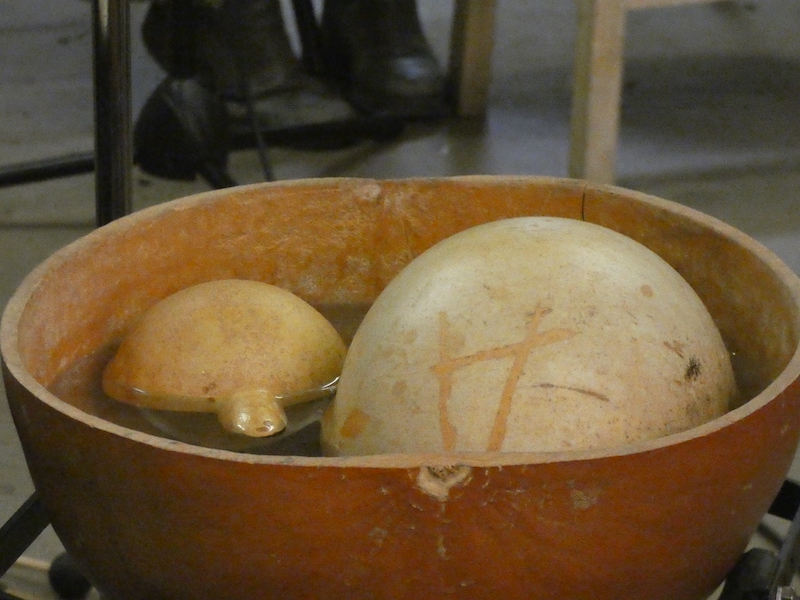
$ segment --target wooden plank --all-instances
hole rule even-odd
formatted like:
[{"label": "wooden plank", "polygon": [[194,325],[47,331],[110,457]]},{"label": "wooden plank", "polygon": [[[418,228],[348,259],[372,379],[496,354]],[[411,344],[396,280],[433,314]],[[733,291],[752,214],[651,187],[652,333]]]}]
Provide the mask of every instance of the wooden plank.
[{"label": "wooden plank", "polygon": [[578,0],[578,26],[576,44],[570,140],[570,150],[568,171],[570,176],[605,183],[613,182],[619,127],[619,119],[624,52],[624,34],[626,10],[621,0]]},{"label": "wooden plank", "polygon": [[488,93],[491,76],[491,61],[494,42],[494,31],[496,0],[456,0],[455,4],[451,38],[451,47],[448,74],[448,96],[459,116],[482,116],[485,112],[488,101]]}]

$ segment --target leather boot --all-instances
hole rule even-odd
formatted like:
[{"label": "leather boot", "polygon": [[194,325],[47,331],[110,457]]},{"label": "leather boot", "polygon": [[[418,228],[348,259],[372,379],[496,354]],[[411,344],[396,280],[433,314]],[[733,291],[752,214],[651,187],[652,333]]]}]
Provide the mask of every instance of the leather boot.
[{"label": "leather boot", "polygon": [[416,0],[326,0],[323,11],[321,30],[322,45],[329,73],[343,85],[347,97],[354,106],[367,112],[385,112],[410,117],[438,117],[445,114],[444,89],[444,78],[439,65],[423,33],[417,10]]},{"label": "leather boot", "polygon": [[[232,137],[246,135],[253,125],[247,107],[248,97],[252,98],[256,120],[261,129],[283,129],[352,119],[356,113],[350,105],[326,84],[308,75],[293,52],[285,28],[279,0],[218,0],[214,2],[195,2],[193,23],[195,32],[194,46],[197,78],[222,96],[228,110]],[[168,0],[159,0],[152,3],[142,28],[143,39],[149,52],[168,73],[173,74],[177,61],[170,53],[171,29]]]}]

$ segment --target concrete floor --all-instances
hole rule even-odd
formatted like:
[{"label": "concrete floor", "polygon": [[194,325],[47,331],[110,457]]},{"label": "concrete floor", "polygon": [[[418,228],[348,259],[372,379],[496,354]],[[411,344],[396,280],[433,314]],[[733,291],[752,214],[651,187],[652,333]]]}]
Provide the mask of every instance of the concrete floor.
[{"label": "concrete floor", "polygon": [[[619,184],[674,200],[718,217],[760,240],[800,273],[800,95],[800,43],[796,42],[800,3],[793,0],[750,0],[639,11],[628,19],[627,66],[619,160]],[[415,127],[389,143],[366,142],[345,150],[315,153],[274,149],[269,152],[278,178],[342,176],[398,177],[473,174],[536,174],[565,176],[575,7],[564,0],[540,0],[536,2],[499,2],[490,105],[484,121],[451,120],[427,127]],[[76,0],[4,0],[0,16],[0,165],[92,150],[91,36],[89,3]],[[94,216],[93,177],[88,175],[0,190],[0,306],[4,305],[25,274],[55,250],[91,230]],[[33,490],[5,402],[0,402],[0,521],[4,522]],[[132,4],[134,108],[137,112],[162,75],[142,49],[137,30],[147,5]],[[206,189],[204,182],[183,183],[160,180],[137,171],[134,175],[134,206],[138,208]],[[441,62],[447,61],[451,2],[419,0],[424,24]],[[232,174],[241,184],[261,179],[254,152],[238,152],[231,156]],[[49,561],[62,547],[49,529],[30,549],[28,555]],[[12,585],[37,587],[28,572],[11,572]],[[31,593],[44,598],[49,593],[40,586]]]}]

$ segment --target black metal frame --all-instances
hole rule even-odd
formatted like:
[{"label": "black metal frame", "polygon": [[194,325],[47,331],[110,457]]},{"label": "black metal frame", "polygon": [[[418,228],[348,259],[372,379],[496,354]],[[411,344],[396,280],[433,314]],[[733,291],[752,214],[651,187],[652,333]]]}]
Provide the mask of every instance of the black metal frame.
[{"label": "black metal frame", "polygon": [[94,171],[96,182],[95,204],[97,226],[103,225],[131,211],[131,173],[132,157],[131,132],[131,77],[129,19],[129,4],[127,0],[92,0],[92,21],[94,100],[95,146],[93,153],[77,154],[8,166],[0,168],[0,187],[87,173]]}]

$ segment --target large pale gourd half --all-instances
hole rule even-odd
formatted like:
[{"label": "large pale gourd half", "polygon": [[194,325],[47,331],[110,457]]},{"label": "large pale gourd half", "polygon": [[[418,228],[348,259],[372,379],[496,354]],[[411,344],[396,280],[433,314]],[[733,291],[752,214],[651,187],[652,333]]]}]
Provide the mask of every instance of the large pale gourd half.
[{"label": "large pale gourd half", "polygon": [[471,228],[444,240],[413,260],[383,291],[365,317],[348,351],[335,400],[323,418],[322,443],[329,455],[478,451],[562,451],[613,447],[686,430],[726,413],[737,389],[729,357],[720,334],[699,296],[669,264],[639,243],[610,229],[576,220],[545,217],[525,217],[494,222]]}]

